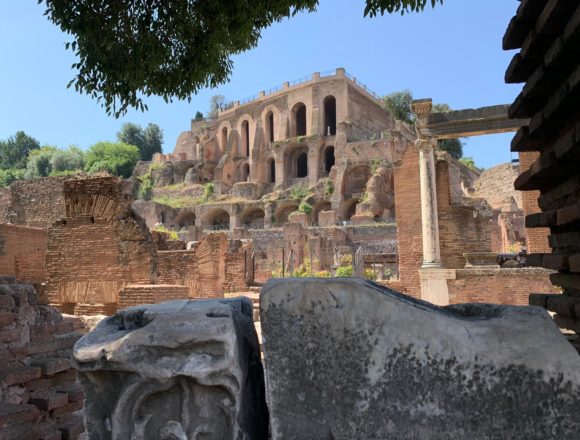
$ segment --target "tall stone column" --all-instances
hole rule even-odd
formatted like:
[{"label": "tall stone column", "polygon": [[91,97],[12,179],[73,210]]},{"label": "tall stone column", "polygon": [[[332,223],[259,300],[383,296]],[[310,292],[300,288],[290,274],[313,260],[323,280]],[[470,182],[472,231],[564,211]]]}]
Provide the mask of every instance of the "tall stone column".
[{"label": "tall stone column", "polygon": [[423,240],[423,268],[434,268],[441,267],[441,262],[439,238],[438,216],[436,186],[435,164],[434,149],[436,145],[436,140],[432,139],[418,139],[416,145],[419,150],[419,163],[421,198],[422,230]]}]

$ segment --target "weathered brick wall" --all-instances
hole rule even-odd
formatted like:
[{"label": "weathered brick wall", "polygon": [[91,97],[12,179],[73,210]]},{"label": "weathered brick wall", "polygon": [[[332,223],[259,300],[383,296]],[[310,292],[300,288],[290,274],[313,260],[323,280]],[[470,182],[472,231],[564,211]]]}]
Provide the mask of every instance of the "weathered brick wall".
[{"label": "weathered brick wall", "polygon": [[[525,228],[528,253],[548,253],[551,251],[548,240],[549,232],[549,228]],[[534,191],[526,191],[522,193],[523,209],[525,216],[542,212],[537,202],[541,192],[536,190]],[[520,173],[529,170],[531,166],[539,157],[539,152],[519,152],[520,166]]]},{"label": "weathered brick wall", "polygon": [[523,268],[515,269],[497,268],[481,269],[480,268],[456,270],[456,280],[448,280],[449,295],[451,304],[466,303],[488,303],[512,305],[528,305],[528,299],[530,292],[548,292],[559,293],[551,284],[549,278],[549,271],[536,268]]},{"label": "weathered brick wall", "polygon": [[228,242],[228,248],[225,257],[225,274],[224,291],[233,292],[246,290],[248,286],[246,278],[246,263],[250,268],[252,252],[252,247],[250,243],[246,244],[238,240]]},{"label": "weathered brick wall", "polygon": [[10,200],[5,214],[4,221],[20,225],[43,228],[48,228],[55,220],[65,217],[65,202],[63,192],[64,182],[71,179],[71,177],[47,177],[37,179],[16,181],[10,185]]},{"label": "weathered brick wall", "polygon": [[122,288],[119,293],[119,309],[146,304],[157,304],[163,302],[188,298],[189,290],[188,286],[158,284],[156,285],[127,285]]},{"label": "weathered brick wall", "polygon": [[522,204],[522,192],[514,190],[514,182],[518,174],[518,168],[509,163],[505,163],[486,169],[476,181],[473,188],[473,192],[469,196],[483,198],[495,209],[501,209],[503,202],[511,197],[515,200],[517,205],[521,210]]},{"label": "weathered brick wall", "polygon": [[438,160],[436,165],[437,199],[439,218],[440,242],[442,264],[446,268],[463,268],[466,264],[462,253],[479,252],[491,252],[491,219],[480,214],[470,206],[451,204],[451,192],[449,164],[446,160]]},{"label": "weathered brick wall", "polygon": [[395,168],[395,200],[397,223],[397,235],[399,258],[399,276],[401,284],[409,295],[419,298],[421,293],[418,269],[422,266],[422,237],[421,208],[419,174],[419,168],[418,164],[419,156],[418,150],[413,145],[409,145],[406,150],[401,161]]},{"label": "weathered brick wall", "polygon": [[45,268],[45,261],[47,241],[47,233],[45,229],[37,228],[32,228],[7,224],[0,224],[0,274],[14,276],[20,282],[39,285],[47,281],[47,276]]},{"label": "weathered brick wall", "polygon": [[126,284],[137,283],[150,284],[155,281],[157,270],[157,252],[150,234],[143,221],[132,213],[128,206],[128,201],[121,191],[121,182],[115,177],[99,177],[90,179],[67,181],[64,186],[66,205],[66,218],[53,224],[48,232],[48,246],[46,264],[48,277],[47,294],[48,300],[54,304],[89,304],[109,305],[117,303],[119,289]]},{"label": "weathered brick wall", "polygon": [[223,297],[223,289],[225,282],[225,257],[227,242],[227,236],[223,233],[213,233],[207,235],[205,239],[200,242],[196,249],[196,259],[199,272],[199,280],[194,289],[194,294],[198,297]]},{"label": "weathered brick wall", "polygon": [[158,272],[157,282],[161,284],[176,284],[188,287],[188,297],[193,298],[197,296],[194,289],[198,287],[199,273],[196,258],[196,252],[193,248],[192,250],[184,250],[162,251],[158,252]]},{"label": "weathered brick wall", "polygon": [[3,277],[0,286],[0,439],[13,440],[41,440],[76,439],[84,430],[82,413],[83,397],[82,388],[76,382],[76,373],[69,363],[72,347],[80,336],[72,321],[65,321],[58,311],[51,306],[36,305],[36,295],[32,286],[25,285],[5,284],[15,282]]}]

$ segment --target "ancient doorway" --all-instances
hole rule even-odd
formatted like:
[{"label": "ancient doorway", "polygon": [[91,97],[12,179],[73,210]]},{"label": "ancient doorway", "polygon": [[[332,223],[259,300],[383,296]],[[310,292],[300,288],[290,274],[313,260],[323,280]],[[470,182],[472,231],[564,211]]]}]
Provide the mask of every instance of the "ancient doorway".
[{"label": "ancient doorway", "polygon": [[271,183],[275,183],[276,181],[276,172],[275,161],[274,159],[270,159],[269,162],[269,182]]},{"label": "ancient doorway", "polygon": [[228,131],[226,127],[223,127],[222,132],[222,138],[221,142],[222,146],[222,150],[225,152],[227,145],[227,133]]},{"label": "ancient doorway", "polygon": [[267,137],[269,141],[270,142],[274,142],[274,118],[273,111],[272,113],[271,111],[267,113],[266,118],[266,125]]},{"label": "ancient doorway", "polygon": [[246,182],[250,180],[250,168],[248,163],[244,163],[241,167],[241,180],[242,182]]},{"label": "ancient doorway", "polygon": [[329,146],[325,149],[324,156],[324,169],[325,173],[329,174],[333,165],[334,167],[335,161],[335,156],[334,151],[335,151],[333,146]]},{"label": "ancient doorway", "polygon": [[250,147],[249,128],[249,124],[247,120],[246,120],[242,122],[242,150],[246,157],[250,157]]},{"label": "ancient doorway", "polygon": [[298,156],[296,160],[296,168],[297,172],[296,177],[300,178],[309,176],[308,175],[308,157],[306,152],[304,152],[299,155]]},{"label": "ancient doorway", "polygon": [[336,135],[336,100],[334,96],[327,96],[324,100],[324,131],[323,135],[328,136],[332,136]]},{"label": "ancient doorway", "polygon": [[294,106],[293,114],[294,116],[294,127],[295,129],[294,136],[305,136],[307,132],[306,109],[306,107],[303,103],[299,103]]}]

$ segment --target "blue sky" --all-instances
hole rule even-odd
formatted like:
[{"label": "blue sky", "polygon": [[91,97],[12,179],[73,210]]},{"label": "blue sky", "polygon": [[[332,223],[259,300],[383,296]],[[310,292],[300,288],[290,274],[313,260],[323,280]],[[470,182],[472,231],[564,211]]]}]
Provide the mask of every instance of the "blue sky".
[{"label": "blue sky", "polygon": [[[512,102],[521,86],[506,85],[503,80],[505,70],[513,54],[501,50],[501,40],[509,21],[519,4],[516,0],[445,0],[444,5],[413,15],[388,15],[371,19],[363,17],[364,0],[321,0],[317,13],[303,14],[274,25],[264,32],[258,47],[234,58],[234,71],[228,83],[216,89],[207,89],[192,97],[192,101],[167,104],[153,97],[147,101],[150,110],[145,113],[134,111],[119,119],[110,118],[94,100],[65,87],[74,74],[70,67],[76,59],[63,47],[68,37],[43,16],[43,7],[34,0],[0,0],[0,139],[6,138],[21,129],[42,143],[65,147],[72,144],[85,148],[100,140],[113,140],[123,122],[156,123],[163,129],[165,137],[164,151],[171,151],[180,132],[188,129],[189,122],[198,109],[206,113],[211,95],[220,94],[231,100],[241,99],[284,82],[317,72],[342,67],[380,95],[407,88],[413,91],[415,98],[433,98],[434,102],[445,102],[455,109],[470,108]],[[512,134],[470,138],[466,144],[465,155],[474,157],[478,165],[488,167],[510,160],[509,144]]]}]

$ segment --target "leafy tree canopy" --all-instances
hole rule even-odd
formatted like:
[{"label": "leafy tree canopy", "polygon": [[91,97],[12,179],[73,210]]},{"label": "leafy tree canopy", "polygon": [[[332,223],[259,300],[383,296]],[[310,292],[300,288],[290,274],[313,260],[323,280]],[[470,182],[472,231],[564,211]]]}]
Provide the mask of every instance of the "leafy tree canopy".
[{"label": "leafy tree canopy", "polygon": [[23,169],[0,169],[0,187],[4,187],[8,186],[12,183],[17,180],[21,180],[24,178],[25,170]]},{"label": "leafy tree canopy", "polygon": [[471,157],[463,157],[459,159],[459,161],[468,167],[474,170],[479,171],[484,171],[484,168],[478,167],[477,167],[473,158]]},{"label": "leafy tree canopy", "polygon": [[86,155],[85,170],[90,173],[107,172],[111,174],[127,178],[132,174],[133,169],[140,157],[140,155],[138,147],[121,142],[116,143],[106,142],[99,142],[90,147]]},{"label": "leafy tree canopy", "polygon": [[25,178],[29,179],[41,177],[62,175],[82,171],[84,167],[85,157],[85,152],[76,146],[72,146],[65,150],[50,146],[45,146],[40,149],[32,151],[29,156],[27,164]]},{"label": "leafy tree canopy", "polygon": [[154,153],[159,153],[162,151],[163,137],[163,132],[157,124],[149,123],[145,129],[136,124],[130,123],[124,123],[117,135],[118,142],[121,142],[138,147],[141,160],[150,161]]},{"label": "leafy tree canopy", "polygon": [[199,111],[196,111],[194,118],[195,121],[200,121],[204,119],[203,113],[198,110]]},{"label": "leafy tree canopy", "polygon": [[[72,36],[72,41],[65,46],[73,51],[78,60],[72,67],[78,72],[69,84],[79,92],[87,94],[101,102],[108,114],[119,116],[129,108],[146,109],[141,96],[157,95],[169,102],[172,98],[187,99],[202,87],[215,87],[227,81],[233,66],[231,57],[256,46],[264,28],[302,11],[314,12],[319,0],[207,0],[145,0],[137,2],[133,0],[37,0],[46,5],[45,15],[64,32]],[[365,15],[372,17],[382,13],[422,11],[429,2],[433,7],[444,0],[366,0]]]},{"label": "leafy tree canopy", "polygon": [[22,169],[26,168],[26,164],[29,153],[40,148],[39,142],[35,139],[27,135],[22,131],[18,131],[15,135],[10,137],[6,140],[0,141],[0,169]]},{"label": "leafy tree canopy", "polygon": [[[413,99],[413,94],[409,89],[404,90],[392,93],[383,97],[385,108],[396,119],[403,121],[415,126],[416,121],[415,117],[411,110],[410,104]],[[444,139],[438,141],[438,145],[441,150],[446,151],[455,159],[460,159],[463,155],[463,142],[459,139]],[[438,112],[442,113],[451,111],[450,105],[443,103],[433,105],[433,112]]]}]

